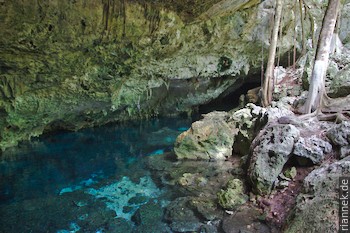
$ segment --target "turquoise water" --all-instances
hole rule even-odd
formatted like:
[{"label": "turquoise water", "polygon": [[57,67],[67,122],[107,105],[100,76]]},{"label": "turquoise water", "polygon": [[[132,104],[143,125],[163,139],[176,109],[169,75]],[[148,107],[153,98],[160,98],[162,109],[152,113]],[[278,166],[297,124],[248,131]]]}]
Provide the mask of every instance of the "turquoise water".
[{"label": "turquoise water", "polygon": [[163,187],[159,187],[153,180],[150,172],[145,165],[145,158],[171,151],[176,137],[190,126],[192,119],[156,119],[148,121],[127,123],[120,125],[108,125],[101,127],[82,130],[78,132],[62,132],[38,138],[7,151],[0,157],[0,232],[8,233],[29,232],[131,232],[135,230],[135,214],[140,207],[150,203],[154,206],[164,207],[167,202],[168,191]]}]

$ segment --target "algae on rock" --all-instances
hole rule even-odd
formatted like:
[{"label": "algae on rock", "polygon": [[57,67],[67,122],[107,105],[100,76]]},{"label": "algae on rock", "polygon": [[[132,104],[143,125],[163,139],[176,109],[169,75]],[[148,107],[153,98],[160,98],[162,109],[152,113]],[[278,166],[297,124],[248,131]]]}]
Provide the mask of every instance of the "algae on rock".
[{"label": "algae on rock", "polygon": [[243,183],[241,180],[237,179],[233,179],[228,182],[226,189],[224,189],[220,190],[217,194],[219,203],[222,207],[226,209],[233,210],[237,208],[239,206],[243,204],[248,200],[248,196],[244,194],[244,190]]}]

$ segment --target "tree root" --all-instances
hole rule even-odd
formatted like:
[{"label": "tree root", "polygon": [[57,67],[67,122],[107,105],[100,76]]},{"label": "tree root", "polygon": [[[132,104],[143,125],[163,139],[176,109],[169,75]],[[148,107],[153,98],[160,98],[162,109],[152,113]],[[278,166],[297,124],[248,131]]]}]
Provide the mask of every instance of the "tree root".
[{"label": "tree root", "polygon": [[307,120],[313,118],[317,118],[317,120],[322,121],[334,121],[337,123],[344,121],[350,121],[350,95],[346,96],[347,97],[337,98],[335,99],[331,98],[325,94],[323,94],[321,102],[321,106],[313,112],[309,114],[302,115],[297,118],[300,120]]}]

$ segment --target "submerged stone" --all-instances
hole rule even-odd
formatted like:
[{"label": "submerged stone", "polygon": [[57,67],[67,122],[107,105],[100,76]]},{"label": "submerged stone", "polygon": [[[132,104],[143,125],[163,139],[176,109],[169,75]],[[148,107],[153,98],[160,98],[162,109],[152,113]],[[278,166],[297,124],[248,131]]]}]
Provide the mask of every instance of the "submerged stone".
[{"label": "submerged stone", "polygon": [[134,211],[132,211],[125,213],[124,211],[124,207],[130,205],[135,206],[143,204],[143,202],[135,203],[137,202],[129,203],[130,199],[135,200],[137,199],[134,197],[142,196],[145,198],[156,198],[161,194],[161,190],[157,188],[153,181],[149,176],[141,177],[139,183],[135,183],[131,181],[128,177],[123,177],[121,180],[106,186],[102,187],[99,189],[94,189],[90,188],[85,192],[92,195],[99,199],[103,199],[107,207],[112,210],[116,213],[117,217],[121,217],[126,219],[130,219]]},{"label": "submerged stone", "polygon": [[162,232],[166,232],[167,227],[165,223],[162,222],[163,212],[163,210],[160,204],[153,201],[150,201],[150,202],[140,207],[131,218],[134,223],[135,223],[137,227],[136,226],[135,232],[146,233]]},{"label": "submerged stone", "polygon": [[170,226],[173,231],[178,232],[190,232],[197,231],[202,224],[201,222],[196,216],[193,211],[189,206],[189,198],[185,197],[181,197],[176,199],[169,204],[166,209],[165,215],[165,219],[170,222]]}]

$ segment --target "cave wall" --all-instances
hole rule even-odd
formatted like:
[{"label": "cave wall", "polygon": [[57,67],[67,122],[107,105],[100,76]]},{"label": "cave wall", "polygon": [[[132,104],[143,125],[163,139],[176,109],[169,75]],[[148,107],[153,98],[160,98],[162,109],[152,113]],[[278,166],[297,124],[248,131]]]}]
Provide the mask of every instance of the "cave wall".
[{"label": "cave wall", "polygon": [[[196,106],[210,102],[240,80],[240,86],[246,76],[260,71],[261,60],[266,61],[270,30],[270,23],[273,19],[273,1],[243,0],[207,0],[203,1],[177,0],[167,1],[137,0],[0,0],[0,26],[2,34],[0,38],[0,149],[16,145],[20,141],[60,128],[73,130],[120,120],[143,118],[159,115],[175,115],[181,113],[190,113]],[[298,13],[292,3],[286,3],[284,7],[283,30],[281,48],[281,53],[288,51],[293,47],[294,19]],[[306,29],[311,27],[306,19]],[[301,44],[297,43],[298,50]]]}]

